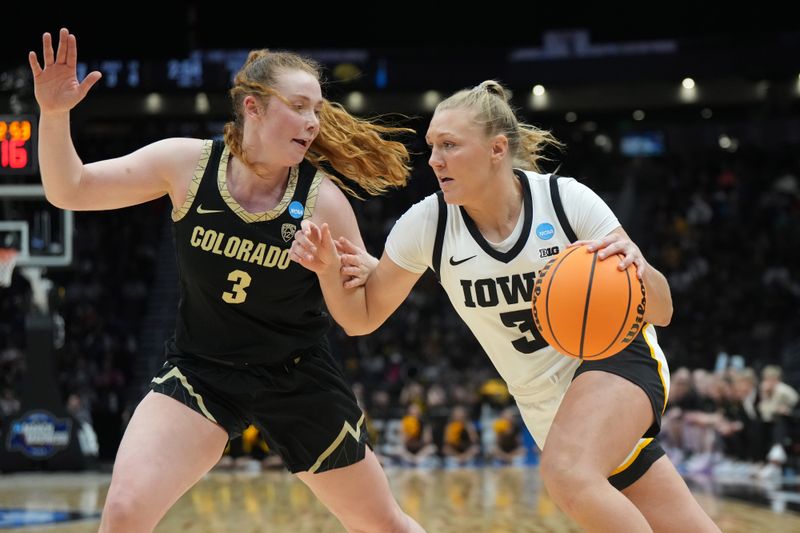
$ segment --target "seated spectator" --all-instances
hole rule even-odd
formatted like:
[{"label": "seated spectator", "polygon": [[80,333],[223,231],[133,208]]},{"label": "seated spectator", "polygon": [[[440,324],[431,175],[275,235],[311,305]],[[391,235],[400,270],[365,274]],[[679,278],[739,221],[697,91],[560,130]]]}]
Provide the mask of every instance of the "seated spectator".
[{"label": "seated spectator", "polygon": [[791,415],[800,398],[797,391],[789,385],[782,381],[782,371],[780,367],[773,365],[768,365],[762,371],[762,380],[760,386],[760,399],[758,403],[758,410],[764,423],[773,423],[777,418]]},{"label": "seated spectator", "polygon": [[500,417],[495,420],[493,424],[493,428],[495,435],[494,445],[491,451],[491,456],[494,461],[501,465],[521,464],[521,461],[525,458],[526,451],[522,444],[520,425],[518,424],[515,408],[510,407],[503,410]]},{"label": "seated spectator", "polygon": [[762,420],[756,407],[758,403],[758,390],[756,373],[750,368],[746,368],[734,372],[732,377],[734,394],[738,402],[729,418],[742,424],[741,447],[737,452],[740,459],[754,462],[763,460],[766,455],[764,444]]},{"label": "seated spectator", "polygon": [[13,389],[9,387],[5,387],[0,394],[0,418],[14,416],[20,409],[20,402],[16,397]]},{"label": "seated spectator", "polygon": [[684,433],[684,418],[686,413],[695,409],[698,403],[695,392],[692,387],[691,373],[686,367],[679,367],[672,375],[667,406],[662,418],[660,438],[665,450],[675,464],[680,464],[684,458],[684,454],[687,449]]},{"label": "seated spectator", "polygon": [[413,466],[418,466],[427,458],[434,456],[437,452],[437,448],[433,443],[431,428],[429,424],[423,419],[419,405],[415,403],[408,404],[407,413],[403,418],[401,427],[403,444],[401,452],[402,459],[407,463]]},{"label": "seated spectator", "polygon": [[443,454],[445,429],[449,418],[450,410],[446,390],[440,383],[433,383],[428,389],[426,395],[426,419],[427,425],[431,428],[432,440],[440,455]]},{"label": "seated spectator", "polygon": [[243,432],[241,436],[230,441],[226,447],[220,460],[217,465],[218,467],[257,472],[264,468],[281,468],[283,464],[279,456],[271,451],[267,443],[255,426],[250,425]]},{"label": "seated spectator", "polygon": [[787,442],[789,426],[791,422],[791,415],[800,398],[797,392],[790,386],[782,381],[782,370],[779,366],[769,365],[762,370],[762,380],[760,386],[760,399],[757,406],[764,424],[764,434],[770,446],[766,459],[767,463],[759,472],[759,476],[763,479],[778,477],[782,474],[782,466],[786,462],[787,456],[785,449]]},{"label": "seated spectator", "polygon": [[443,449],[446,464],[456,466],[466,466],[471,464],[473,460],[480,452],[479,437],[474,425],[467,417],[466,409],[462,406],[456,406],[453,410],[448,423],[445,429],[445,441]]},{"label": "seated spectator", "polygon": [[91,415],[89,410],[79,394],[71,393],[67,400],[67,411],[74,421],[77,426],[77,436],[81,452],[84,457],[96,458],[99,453],[99,447],[97,435],[93,427]]},{"label": "seated spectator", "polygon": [[502,409],[509,405],[512,401],[507,385],[502,379],[497,378],[493,378],[485,381],[481,386],[479,390],[480,394],[480,398],[482,402],[487,402],[493,409],[498,410]]}]

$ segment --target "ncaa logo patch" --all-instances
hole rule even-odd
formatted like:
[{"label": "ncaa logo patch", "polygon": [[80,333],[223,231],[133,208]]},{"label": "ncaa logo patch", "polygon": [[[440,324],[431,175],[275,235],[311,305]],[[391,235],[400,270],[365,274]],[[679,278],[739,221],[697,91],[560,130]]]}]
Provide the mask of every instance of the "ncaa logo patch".
[{"label": "ncaa logo patch", "polygon": [[296,225],[289,223],[284,223],[281,227],[281,235],[285,242],[291,241],[295,234],[297,230]]},{"label": "ncaa logo patch", "polygon": [[303,204],[298,201],[292,201],[288,207],[288,211],[290,216],[295,219],[301,219],[304,214],[304,208]]},{"label": "ncaa logo patch", "polygon": [[554,236],[555,232],[554,226],[551,224],[546,222],[538,225],[536,229],[536,233],[539,238],[543,240],[549,240]]}]

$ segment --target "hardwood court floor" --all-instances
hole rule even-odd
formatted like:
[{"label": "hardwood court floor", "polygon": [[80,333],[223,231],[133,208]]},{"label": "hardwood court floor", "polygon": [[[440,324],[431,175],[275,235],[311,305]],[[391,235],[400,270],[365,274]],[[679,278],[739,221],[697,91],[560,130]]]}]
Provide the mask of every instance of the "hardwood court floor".
[{"label": "hardwood court floor", "polygon": [[[387,472],[394,492],[404,509],[432,533],[469,532],[576,532],[581,530],[557,509],[544,490],[535,468],[484,468],[480,469],[423,471],[394,469]],[[196,532],[263,532],[320,533],[345,531],[301,482],[284,472],[248,473],[212,472],[176,503],[156,530],[161,533],[191,531]],[[97,474],[0,474],[0,509],[69,510],[93,514],[99,511],[108,486],[109,476]],[[698,493],[699,501],[725,532],[736,533],[767,532],[771,533],[800,531],[800,515],[790,512],[777,514],[766,508]],[[67,524],[16,530],[54,533],[88,533],[97,529],[97,519]]]}]

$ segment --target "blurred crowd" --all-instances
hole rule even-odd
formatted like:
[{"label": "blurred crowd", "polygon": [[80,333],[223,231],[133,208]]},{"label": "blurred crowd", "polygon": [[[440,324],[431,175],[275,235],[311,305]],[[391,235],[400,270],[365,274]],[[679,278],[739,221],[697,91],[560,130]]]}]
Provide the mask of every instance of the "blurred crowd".
[{"label": "blurred crowd", "polygon": [[733,476],[756,477],[762,480],[780,478],[785,469],[796,471],[800,454],[800,409],[797,390],[784,382],[781,367],[766,365],[759,374],[750,367],[742,367],[735,363],[733,367],[714,372],[698,369],[691,371],[683,366],[673,373],[668,405],[662,424],[662,443],[675,464],[688,475],[700,473]]}]

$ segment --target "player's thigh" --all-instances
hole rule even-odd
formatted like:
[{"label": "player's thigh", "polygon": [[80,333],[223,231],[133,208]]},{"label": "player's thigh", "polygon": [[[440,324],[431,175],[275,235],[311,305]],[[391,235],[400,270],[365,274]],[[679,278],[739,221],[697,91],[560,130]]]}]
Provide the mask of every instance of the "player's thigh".
[{"label": "player's thigh", "polygon": [[643,476],[622,491],[639,509],[655,532],[718,532],[719,530],[690,492],[687,486],[667,457],[663,456],[654,463]]},{"label": "player's thigh", "polygon": [[177,499],[215,465],[220,457],[228,438],[226,431],[197,412],[172,398],[159,393],[150,392],[137,407],[126,430],[116,457],[108,499],[134,506],[144,514],[152,512],[163,514]]},{"label": "player's thigh", "polygon": [[542,468],[551,467],[572,469],[576,465],[589,469],[591,474],[601,474],[606,477],[625,460],[640,438],[653,423],[653,409],[649,398],[640,386],[618,375],[601,371],[590,371],[577,376],[570,385],[558,409],[547,437],[542,459]]}]

